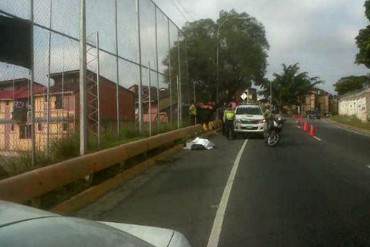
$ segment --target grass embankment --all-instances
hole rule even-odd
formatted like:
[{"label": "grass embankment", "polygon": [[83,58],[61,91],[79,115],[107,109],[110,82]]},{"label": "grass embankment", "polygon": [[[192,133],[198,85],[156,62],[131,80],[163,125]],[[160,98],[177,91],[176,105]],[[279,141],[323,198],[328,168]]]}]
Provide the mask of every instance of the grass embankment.
[{"label": "grass embankment", "polygon": [[[50,149],[49,154],[43,151],[38,151],[36,154],[36,164],[32,165],[30,152],[22,153],[10,156],[4,156],[0,155],[0,179],[12,176],[62,161],[68,159],[79,156],[79,133],[75,133],[70,136],[60,140],[53,141],[50,145]],[[89,153],[123,144],[144,138],[149,136],[149,133],[147,124],[143,126],[143,133],[140,134],[136,125],[129,125],[125,124],[123,129],[121,129],[119,134],[117,134],[117,129],[112,126],[106,126],[101,134],[101,140],[99,146],[95,135],[89,135],[88,151]],[[168,124],[161,124],[158,129],[155,125],[152,128],[152,135],[167,132],[171,130],[177,129],[176,123],[172,125]],[[187,126],[187,123],[184,123],[180,126]]]},{"label": "grass embankment", "polygon": [[363,122],[354,116],[345,116],[335,115],[337,116],[332,116],[331,119],[332,120],[339,123],[351,126],[352,127],[365,130],[368,131],[370,131],[370,122]]}]

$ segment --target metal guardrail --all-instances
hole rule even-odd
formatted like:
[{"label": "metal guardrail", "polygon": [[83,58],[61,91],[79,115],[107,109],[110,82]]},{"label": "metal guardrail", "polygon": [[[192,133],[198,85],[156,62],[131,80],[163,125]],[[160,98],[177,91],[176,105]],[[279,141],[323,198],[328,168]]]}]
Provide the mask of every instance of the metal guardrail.
[{"label": "metal guardrail", "polygon": [[[182,140],[186,139],[194,135],[200,134],[203,130],[200,125],[195,125],[161,134],[144,139],[121,145],[64,161],[45,167],[37,169],[12,177],[0,181],[0,199],[5,200],[22,203],[32,200],[76,181],[90,175],[106,169],[136,156],[156,149],[157,148]],[[219,120],[213,123],[214,128],[219,128],[221,124]]]}]

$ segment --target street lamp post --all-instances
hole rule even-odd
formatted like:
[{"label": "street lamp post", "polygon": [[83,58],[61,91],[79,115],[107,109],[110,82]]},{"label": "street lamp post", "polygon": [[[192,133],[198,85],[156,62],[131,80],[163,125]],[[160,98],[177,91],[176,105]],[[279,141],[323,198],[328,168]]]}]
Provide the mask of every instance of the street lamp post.
[{"label": "street lamp post", "polygon": [[272,105],[272,82],[270,79],[270,105]]}]

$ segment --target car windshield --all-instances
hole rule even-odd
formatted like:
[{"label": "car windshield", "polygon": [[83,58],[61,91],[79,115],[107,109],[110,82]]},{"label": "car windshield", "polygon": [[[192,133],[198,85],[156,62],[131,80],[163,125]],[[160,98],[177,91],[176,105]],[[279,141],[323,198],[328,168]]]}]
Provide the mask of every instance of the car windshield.
[{"label": "car windshield", "polygon": [[236,114],[240,115],[244,114],[253,115],[262,115],[261,109],[258,107],[239,107],[238,109],[237,107]]}]

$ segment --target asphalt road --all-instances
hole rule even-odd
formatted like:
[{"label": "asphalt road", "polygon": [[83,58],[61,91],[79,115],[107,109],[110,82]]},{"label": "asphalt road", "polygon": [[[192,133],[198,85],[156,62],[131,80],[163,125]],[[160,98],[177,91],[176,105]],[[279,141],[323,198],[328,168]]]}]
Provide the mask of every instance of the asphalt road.
[{"label": "asphalt road", "polygon": [[[319,127],[318,136],[322,141],[310,137],[292,123],[286,124],[280,144],[274,148],[266,147],[262,139],[250,138],[242,155],[227,205],[218,246],[370,246],[370,137],[364,136],[338,128],[321,120],[313,123]],[[172,228],[185,234],[193,246],[207,246],[217,209],[236,156],[244,141],[243,139],[228,141],[223,136],[216,136],[211,139],[216,143],[217,149],[209,151],[183,151],[170,162],[156,168],[107,195],[97,202],[77,213],[78,216],[101,220]]]}]

